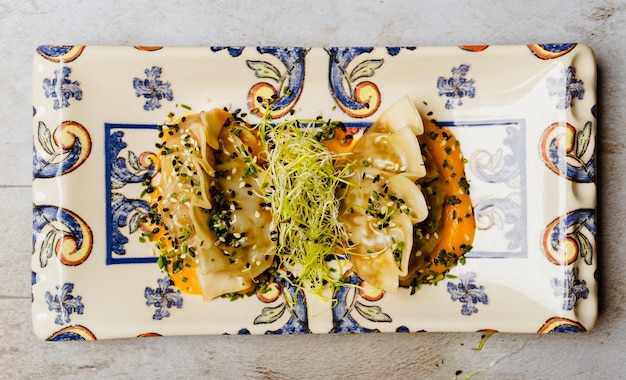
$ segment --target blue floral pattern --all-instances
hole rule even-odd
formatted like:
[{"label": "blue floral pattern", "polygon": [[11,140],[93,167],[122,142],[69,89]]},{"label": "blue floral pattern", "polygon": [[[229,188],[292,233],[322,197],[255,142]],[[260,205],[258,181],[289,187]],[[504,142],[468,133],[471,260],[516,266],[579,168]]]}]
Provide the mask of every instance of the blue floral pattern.
[{"label": "blue floral pattern", "polygon": [[548,78],[546,83],[549,91],[549,96],[556,96],[558,100],[556,107],[559,109],[565,109],[572,106],[574,99],[583,100],[585,91],[584,88],[584,82],[576,78],[576,71],[574,67],[570,66],[565,70],[562,70],[561,75],[556,78]]},{"label": "blue floral pattern", "polygon": [[50,79],[46,78],[43,81],[43,87],[46,98],[54,98],[53,109],[59,109],[70,106],[69,99],[73,98],[77,100],[82,100],[83,94],[78,81],[72,81],[69,77],[71,73],[72,69],[68,67],[62,67],[62,68],[54,71],[54,78]]},{"label": "blue floral pattern", "polygon": [[564,301],[562,306],[563,310],[572,310],[580,298],[586,299],[589,294],[589,290],[586,285],[586,280],[578,280],[578,268],[574,268],[573,270],[567,270],[563,279],[557,278],[552,278],[552,287],[554,291],[554,295],[558,297],[563,297]]},{"label": "blue floral pattern", "polygon": [[469,70],[470,66],[466,64],[462,64],[451,69],[452,75],[450,78],[439,77],[437,81],[437,88],[439,89],[438,96],[445,96],[449,98],[446,102],[445,107],[447,109],[452,109],[462,105],[462,98],[466,97],[473,98],[475,97],[476,91],[474,87],[474,79],[466,79],[466,75]]},{"label": "blue floral pattern", "polygon": [[164,82],[160,79],[162,72],[162,68],[157,66],[152,66],[152,67],[144,71],[147,77],[145,79],[135,78],[133,80],[133,86],[136,91],[136,96],[147,99],[143,108],[147,111],[155,110],[161,107],[160,101],[164,99],[169,101],[173,101],[173,93],[170,87],[170,82]]},{"label": "blue floral pattern", "polygon": [[461,311],[462,315],[468,316],[478,312],[478,309],[475,305],[479,303],[488,304],[488,297],[484,290],[486,289],[481,285],[479,286],[475,285],[474,282],[476,275],[474,272],[468,272],[459,276],[460,283],[456,284],[449,282],[447,285],[447,290],[451,295],[452,301],[460,301],[463,305]]},{"label": "blue floral pattern", "polygon": [[45,294],[45,298],[48,305],[48,309],[57,313],[55,320],[55,324],[62,325],[71,322],[70,316],[74,311],[78,314],[83,314],[84,306],[81,300],[81,296],[75,296],[71,294],[74,287],[74,283],[65,283],[61,286],[56,286],[57,293],[53,296],[48,290]]},{"label": "blue floral pattern", "polygon": [[181,309],[183,305],[183,299],[180,291],[173,288],[173,281],[166,276],[157,280],[158,284],[158,287],[154,289],[146,287],[144,294],[147,306],[153,306],[157,308],[152,317],[155,320],[161,320],[170,317],[169,308],[175,307]]}]

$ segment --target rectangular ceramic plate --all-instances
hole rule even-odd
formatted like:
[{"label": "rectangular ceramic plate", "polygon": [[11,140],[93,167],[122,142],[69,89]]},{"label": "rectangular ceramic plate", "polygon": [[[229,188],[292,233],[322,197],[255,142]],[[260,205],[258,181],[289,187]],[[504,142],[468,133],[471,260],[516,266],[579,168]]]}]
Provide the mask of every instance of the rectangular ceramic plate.
[{"label": "rectangular ceramic plate", "polygon": [[[215,47],[211,48],[40,46],[35,54],[33,77],[33,123],[34,135],[33,198],[32,315],[36,335],[48,340],[97,339],[151,335],[450,331],[556,332],[590,330],[597,315],[595,143],[596,127],[596,68],[592,50],[581,44],[551,44],[547,45],[432,47],[350,48]],[[291,304],[282,296],[267,300],[252,296],[232,302],[223,298],[204,303],[200,297],[184,294],[173,288],[159,269],[149,244],[140,243],[139,217],[148,210],[141,183],[150,169],[150,157],[158,141],[156,127],[171,112],[177,115],[219,107],[250,111],[258,97],[276,94],[275,113],[309,118],[317,115],[362,126],[372,123],[388,106],[407,93],[425,118],[434,119],[451,129],[461,142],[477,225],[474,243],[465,265],[456,266],[437,286],[423,286],[412,296],[407,288],[380,297],[350,288],[335,295],[335,307],[307,294]]]}]

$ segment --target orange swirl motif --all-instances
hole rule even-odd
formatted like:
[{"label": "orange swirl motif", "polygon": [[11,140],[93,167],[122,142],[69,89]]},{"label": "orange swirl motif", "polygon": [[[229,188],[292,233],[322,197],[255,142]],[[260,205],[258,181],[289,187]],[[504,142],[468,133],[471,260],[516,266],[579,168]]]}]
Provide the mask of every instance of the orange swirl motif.
[{"label": "orange swirl motif", "polygon": [[573,332],[587,332],[586,328],[578,322],[567,318],[559,317],[553,317],[546,321],[541,327],[538,331],[538,333],[550,333]]},{"label": "orange swirl motif", "polygon": [[358,55],[372,52],[374,48],[368,47],[362,48],[330,48],[325,50],[329,56],[329,83],[332,96],[338,106],[349,116],[355,118],[365,118],[375,113],[378,109],[381,103],[381,94],[377,85],[371,81],[362,79],[374,77],[375,73],[384,63],[384,59],[367,59],[357,63],[350,71],[348,68]]},{"label": "orange swirl motif", "polygon": [[247,60],[246,63],[249,68],[254,71],[256,77],[264,80],[253,85],[249,91],[247,99],[251,112],[263,117],[269,102],[270,114],[271,118],[279,118],[290,112],[298,101],[303,90],[305,74],[305,59],[308,49],[298,47],[292,48],[282,48],[269,46],[256,48],[260,54],[271,54],[284,65],[284,70],[265,60]]},{"label": "orange swirl motif", "polygon": [[97,340],[95,335],[90,330],[83,326],[79,325],[74,325],[62,329],[56,332],[46,339],[46,341],[90,341]]},{"label": "orange swirl motif", "polygon": [[483,51],[489,47],[489,45],[463,45],[458,47],[460,48],[460,49],[471,52],[479,52]]},{"label": "orange swirl motif", "polygon": [[71,62],[78,58],[82,53],[85,47],[84,45],[43,45],[38,47],[36,51],[40,55],[44,58],[53,62]]},{"label": "orange swirl motif", "polygon": [[557,58],[562,56],[568,53],[578,45],[575,43],[566,43],[564,44],[529,44],[528,46],[532,53],[539,58],[545,60]]},{"label": "orange swirl motif", "polygon": [[74,266],[82,264],[90,256],[93,245],[93,235],[91,230],[87,223],[76,214],[70,210],[50,205],[43,205],[39,206],[35,205],[33,208],[33,246],[36,247],[36,242],[40,240],[39,251],[40,263],[42,268],[46,267],[50,258],[55,254],[61,263],[68,266]]},{"label": "orange swirl motif", "polygon": [[134,45],[135,49],[142,51],[150,52],[159,50],[163,48],[162,46],[135,46]]},{"label": "orange swirl motif", "polygon": [[89,156],[91,152],[91,137],[87,129],[78,122],[70,121],[64,121],[51,133],[44,122],[39,122],[36,137],[39,143],[35,145],[35,156],[33,162],[33,178],[50,178],[69,173],[81,166]]}]

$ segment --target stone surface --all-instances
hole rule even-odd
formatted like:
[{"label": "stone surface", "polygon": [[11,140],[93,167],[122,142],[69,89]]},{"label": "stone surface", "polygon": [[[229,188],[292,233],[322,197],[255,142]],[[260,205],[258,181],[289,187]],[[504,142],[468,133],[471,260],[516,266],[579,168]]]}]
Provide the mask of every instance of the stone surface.
[{"label": "stone surface", "polygon": [[[0,0],[0,32],[3,58],[0,62],[0,100],[4,125],[0,153],[0,256],[0,311],[0,378],[122,378],[177,377],[282,379],[293,378],[465,378],[498,379],[623,378],[621,354],[626,351],[625,284],[626,255],[621,244],[626,206],[622,199],[625,183],[619,171],[626,156],[621,120],[625,118],[626,5],[618,1],[592,0],[576,6],[553,0],[530,6],[522,2],[481,1],[478,5],[450,0],[425,3],[381,0],[297,2],[282,0],[257,5],[243,0],[185,1],[73,1],[50,0],[12,1]],[[577,42],[589,44],[595,51],[599,67],[599,128],[598,139],[599,169],[599,272],[601,284],[601,310],[596,328],[587,334],[538,336],[500,333],[490,338],[481,351],[475,350],[481,333],[437,334],[388,334],[336,336],[221,336],[131,339],[80,343],[46,343],[33,337],[30,319],[30,271],[31,93],[31,59],[38,44],[159,45],[299,45],[303,46],[521,44],[539,42]]]}]

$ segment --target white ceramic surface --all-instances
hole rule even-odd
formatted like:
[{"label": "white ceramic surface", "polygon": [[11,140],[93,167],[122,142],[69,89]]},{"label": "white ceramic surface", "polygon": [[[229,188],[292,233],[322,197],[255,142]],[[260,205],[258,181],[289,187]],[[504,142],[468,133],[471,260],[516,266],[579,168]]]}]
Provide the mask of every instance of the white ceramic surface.
[{"label": "white ceramic surface", "polygon": [[[581,44],[552,45],[367,48],[225,48],[67,47],[41,46],[35,55],[33,74],[33,130],[34,134],[33,185],[33,324],[38,337],[51,340],[98,339],[146,335],[231,334],[362,332],[373,331],[467,331],[490,330],[519,332],[586,331],[593,327],[597,315],[595,143],[596,69],[592,50]],[[155,150],[156,127],[170,111],[181,115],[189,107],[196,111],[225,106],[247,110],[255,105],[256,94],[279,93],[280,112],[309,117],[318,113],[343,122],[368,123],[403,94],[411,96],[424,118],[433,118],[452,129],[462,144],[478,228],[474,245],[465,265],[453,268],[451,277],[434,286],[422,287],[414,296],[404,289],[372,302],[352,292],[338,296],[339,307],[334,309],[307,296],[291,308],[281,298],[266,304],[255,296],[233,302],[221,299],[206,303],[198,297],[181,294],[170,287],[159,270],[149,247],[138,242],[138,232],[131,233],[132,216],[142,210],[140,179],[150,168],[141,158]],[[279,319],[266,318],[271,311],[284,308]]]}]

